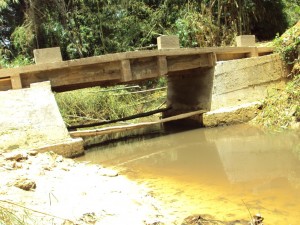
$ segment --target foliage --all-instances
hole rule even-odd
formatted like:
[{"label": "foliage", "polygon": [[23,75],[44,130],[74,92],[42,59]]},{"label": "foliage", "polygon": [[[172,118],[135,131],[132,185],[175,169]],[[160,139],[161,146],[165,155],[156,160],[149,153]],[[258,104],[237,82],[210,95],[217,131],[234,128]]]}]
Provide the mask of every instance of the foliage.
[{"label": "foliage", "polygon": [[103,88],[97,87],[84,89],[61,93],[57,93],[55,96],[60,110],[65,122],[70,125],[81,123],[94,122],[94,121],[111,120],[117,119],[132,115],[157,109],[164,104],[166,96],[165,89],[161,89],[153,92],[139,93],[135,93],[141,88],[138,86],[133,86],[131,90],[123,86],[117,86],[112,88]]},{"label": "foliage", "polygon": [[285,32],[281,37],[277,37],[274,41],[274,45],[276,49],[276,51],[280,53],[283,59],[290,68],[293,74],[296,74],[300,72],[300,61],[299,57],[300,53],[300,19],[299,22],[294,26]]},{"label": "foliage", "polygon": [[285,13],[290,27],[296,24],[300,19],[300,0],[283,0],[284,6],[285,4],[284,11]]},{"label": "foliage", "polygon": [[0,224],[7,225],[24,225],[26,224],[22,218],[18,217],[14,211],[8,208],[0,206]]},{"label": "foliage", "polygon": [[[127,1],[121,0],[112,1],[108,0],[91,1],[81,0],[0,0],[0,31],[2,39],[0,42],[1,56],[10,59],[22,53],[26,57],[32,57],[32,49],[59,46],[62,51],[64,59],[70,59],[138,49],[147,46],[155,44],[158,36],[164,34],[179,34],[182,45],[190,47],[199,46],[231,45],[235,35],[252,33],[261,38],[273,38],[276,32],[281,33],[286,25],[282,7],[282,0],[232,0],[228,1],[214,0],[203,0],[199,1],[193,0],[131,0]],[[262,29],[267,27],[267,31]]]},{"label": "foliage", "polygon": [[295,122],[300,122],[300,68],[299,70],[300,60],[299,48],[300,44],[300,20],[296,25],[285,32],[281,37],[277,37],[275,40],[276,51],[280,53],[285,61],[290,67],[292,80],[286,85],[285,89],[281,90],[270,90],[267,98],[265,99],[262,113],[256,118],[255,122],[263,126],[273,130],[278,131],[285,129],[291,128]]},{"label": "foliage", "polygon": [[279,131],[292,128],[291,127],[296,121],[300,122],[300,106],[299,108],[300,102],[300,75],[297,75],[294,80],[290,82],[284,90],[277,89],[273,90],[269,90],[267,98],[265,99],[262,113],[255,118],[255,123],[256,123],[274,131]]}]

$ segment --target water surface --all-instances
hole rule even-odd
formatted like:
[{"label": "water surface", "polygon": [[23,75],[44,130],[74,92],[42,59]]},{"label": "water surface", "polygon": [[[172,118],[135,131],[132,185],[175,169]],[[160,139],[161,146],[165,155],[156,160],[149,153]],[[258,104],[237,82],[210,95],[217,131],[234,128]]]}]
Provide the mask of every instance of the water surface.
[{"label": "water surface", "polygon": [[265,134],[259,129],[243,125],[238,126],[208,129],[198,129],[157,137],[150,139],[144,137],[116,142],[112,144],[92,148],[79,160],[85,160],[104,165],[122,167],[127,176],[139,182],[146,183],[153,191],[153,195],[163,201],[170,215],[179,221],[185,217],[195,213],[213,215],[219,219],[228,221],[236,219],[244,219],[249,220],[249,214],[261,213],[265,220],[265,224],[300,224],[300,133]]}]

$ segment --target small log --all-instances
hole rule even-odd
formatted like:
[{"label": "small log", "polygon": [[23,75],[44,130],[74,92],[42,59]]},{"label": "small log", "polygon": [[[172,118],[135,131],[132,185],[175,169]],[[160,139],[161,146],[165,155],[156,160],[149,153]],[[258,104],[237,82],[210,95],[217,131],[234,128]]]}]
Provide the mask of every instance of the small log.
[{"label": "small log", "polygon": [[163,112],[167,111],[168,110],[172,108],[165,108],[163,109],[159,109],[151,111],[138,114],[132,115],[130,116],[117,119],[114,120],[100,121],[92,123],[86,124],[77,125],[69,126],[68,127],[69,130],[72,130],[80,128],[85,128],[99,126],[113,123],[130,120],[134,119],[148,116]]},{"label": "small log", "polygon": [[70,132],[68,133],[73,137],[80,137],[93,136],[109,134],[115,133],[132,130],[134,129],[143,128],[151,125],[169,122],[186,118],[196,115],[202,114],[206,112],[205,110],[198,110],[200,111],[195,111],[178,115],[162,119],[157,121],[151,122],[146,122],[122,126],[109,127],[105,128],[89,130],[75,131]]}]

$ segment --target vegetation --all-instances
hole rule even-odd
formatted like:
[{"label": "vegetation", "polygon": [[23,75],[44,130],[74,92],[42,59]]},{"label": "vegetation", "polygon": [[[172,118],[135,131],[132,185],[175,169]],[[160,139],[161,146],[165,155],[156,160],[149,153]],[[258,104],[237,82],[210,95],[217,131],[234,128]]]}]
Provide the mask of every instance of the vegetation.
[{"label": "vegetation", "polygon": [[[118,119],[144,112],[150,111],[165,107],[166,92],[164,79],[161,79],[151,84],[147,83],[137,86],[128,87],[124,86],[119,86],[111,88],[103,88],[97,87],[61,93],[57,93],[55,96],[62,115],[66,123],[70,126],[85,123],[90,123]],[[151,90],[154,86],[156,90]],[[150,92],[146,90],[150,88]]]},{"label": "vegetation", "polygon": [[[0,54],[2,59],[11,60],[20,55],[32,59],[32,49],[39,48],[61,46],[64,59],[70,59],[138,49],[155,44],[158,36],[164,34],[179,34],[182,46],[212,46],[232,44],[233,37],[240,34],[254,34],[261,40],[274,38],[277,33],[283,33],[289,22],[293,23],[299,16],[299,0],[232,0],[228,1],[214,0],[120,0],[113,1],[109,0],[102,0],[96,1],[86,0],[0,0]],[[286,16],[293,15],[293,17]]]},{"label": "vegetation", "polygon": [[300,122],[300,20],[297,24],[287,31],[280,37],[277,37],[274,41],[274,45],[276,49],[281,55],[287,66],[291,72],[290,75],[291,81],[287,85],[284,90],[270,90],[267,98],[265,99],[262,113],[257,117],[255,121],[259,124],[265,127],[270,128],[273,130],[278,131],[290,128],[294,126],[296,122]]}]

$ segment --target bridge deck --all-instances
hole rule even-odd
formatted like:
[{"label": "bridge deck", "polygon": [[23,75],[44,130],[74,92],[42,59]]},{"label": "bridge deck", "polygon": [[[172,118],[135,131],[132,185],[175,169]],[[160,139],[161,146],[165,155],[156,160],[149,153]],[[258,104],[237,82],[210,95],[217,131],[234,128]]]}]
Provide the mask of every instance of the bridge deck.
[{"label": "bridge deck", "polygon": [[140,51],[110,54],[106,55],[79,59],[59,62],[24,66],[18,68],[0,69],[0,91],[23,88],[29,87],[31,83],[46,81],[50,80],[52,89],[56,91],[63,91],[81,88],[101,85],[105,86],[126,83],[135,81],[144,80],[166,75],[170,76],[175,72],[182,71],[204,67],[213,67],[217,61],[224,60],[238,59],[269,54],[273,52],[272,48],[244,47],[218,47],[216,48],[175,49],[162,50]]}]

